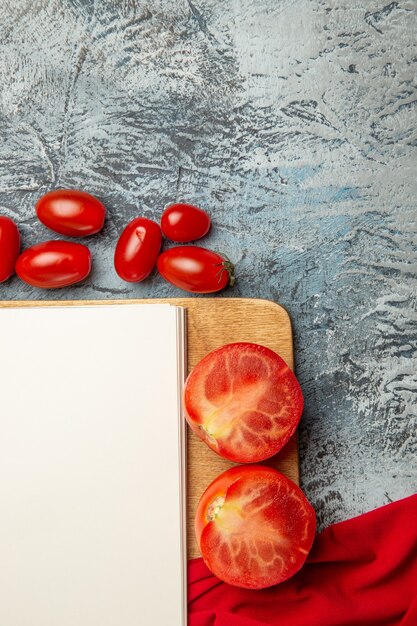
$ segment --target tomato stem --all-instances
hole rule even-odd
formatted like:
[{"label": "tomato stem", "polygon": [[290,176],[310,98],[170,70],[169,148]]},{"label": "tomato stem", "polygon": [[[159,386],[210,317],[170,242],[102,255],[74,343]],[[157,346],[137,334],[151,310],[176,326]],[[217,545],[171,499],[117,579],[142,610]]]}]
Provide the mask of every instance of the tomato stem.
[{"label": "tomato stem", "polygon": [[228,286],[233,287],[235,283],[235,266],[225,254],[217,253],[224,259],[221,263],[215,264],[215,267],[220,267],[219,271],[215,274],[218,276],[218,282],[220,283],[224,272],[226,271],[228,273],[229,281]]}]

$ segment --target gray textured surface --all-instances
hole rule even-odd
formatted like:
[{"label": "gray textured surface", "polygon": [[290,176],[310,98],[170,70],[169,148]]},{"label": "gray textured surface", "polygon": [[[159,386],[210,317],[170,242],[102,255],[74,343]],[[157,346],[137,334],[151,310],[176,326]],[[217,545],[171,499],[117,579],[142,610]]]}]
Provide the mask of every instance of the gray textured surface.
[{"label": "gray textured surface", "polygon": [[110,213],[103,233],[88,240],[95,258],[94,273],[85,284],[51,293],[33,289],[14,278],[0,287],[3,299],[147,297],[180,295],[157,276],[140,285],[125,284],[113,273],[112,258],[117,235],[128,220],[139,214],[157,218],[165,204],[182,199],[199,204],[210,211],[215,227],[205,243],[228,254],[237,264],[237,286],[222,296],[259,296],[281,302],[290,310],[294,323],[298,374],[307,399],[301,430],[302,483],[318,512],[321,526],[353,515],[415,492],[417,485],[416,347],[417,332],[416,119],[417,3],[346,0],[161,0],[151,1],[2,0],[1,4],[0,212],[18,220],[26,247],[52,236],[34,217],[34,201],[46,191],[58,187],[80,187],[103,199]]}]

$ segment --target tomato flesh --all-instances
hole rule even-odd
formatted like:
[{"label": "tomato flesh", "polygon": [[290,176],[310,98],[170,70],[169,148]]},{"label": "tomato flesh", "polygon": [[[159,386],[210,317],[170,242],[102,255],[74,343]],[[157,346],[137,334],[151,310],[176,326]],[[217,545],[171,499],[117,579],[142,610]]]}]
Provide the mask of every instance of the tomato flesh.
[{"label": "tomato flesh", "polygon": [[241,342],[225,345],[206,356],[191,372],[185,384],[184,397],[185,416],[191,428],[209,447],[222,456],[232,461],[242,463],[261,461],[272,456],[282,448],[295,431],[303,410],[303,398],[300,386],[294,374],[279,355],[268,348],[255,344]]},{"label": "tomato flesh", "polygon": [[234,283],[234,268],[230,261],[216,252],[196,246],[178,246],[165,251],[159,256],[157,266],[159,272],[163,278],[175,286],[192,293],[212,293],[217,292]]},{"label": "tomato flesh", "polygon": [[59,189],[46,194],[39,199],[36,205],[36,212],[39,219],[45,226],[54,231],[61,234],[74,237],[82,237],[94,234],[98,232],[102,229],[104,223],[106,212],[104,205],[95,197],[85,192],[78,190]]},{"label": "tomato flesh", "polygon": [[114,261],[115,270],[122,279],[128,282],[139,282],[147,278],[155,266],[162,242],[162,234],[159,225],[155,222],[147,218],[139,217],[131,221],[124,229],[118,241],[115,252]]},{"label": "tomato flesh", "polygon": [[196,206],[184,203],[177,203],[166,208],[163,213],[161,219],[161,228],[164,235],[169,239],[175,242],[190,242],[201,238],[207,234],[211,225],[211,221],[209,215],[204,211]]},{"label": "tomato flesh", "polygon": [[0,283],[5,281],[14,273],[16,260],[18,258],[20,246],[20,237],[18,229],[15,223],[9,218],[5,216],[0,216]]},{"label": "tomato flesh", "polygon": [[303,566],[314,539],[316,523],[314,510],[300,489],[291,481],[276,470],[262,466],[254,465],[231,468],[216,478],[203,495],[197,508],[195,529],[198,544],[205,563],[220,580],[239,587],[254,589],[260,589],[280,583],[294,575]]},{"label": "tomato flesh", "polygon": [[91,270],[91,255],[89,249],[81,244],[57,240],[51,240],[33,246],[23,251],[16,262],[16,272],[21,280],[33,286],[43,288],[56,288],[68,286],[83,280],[88,276]]}]

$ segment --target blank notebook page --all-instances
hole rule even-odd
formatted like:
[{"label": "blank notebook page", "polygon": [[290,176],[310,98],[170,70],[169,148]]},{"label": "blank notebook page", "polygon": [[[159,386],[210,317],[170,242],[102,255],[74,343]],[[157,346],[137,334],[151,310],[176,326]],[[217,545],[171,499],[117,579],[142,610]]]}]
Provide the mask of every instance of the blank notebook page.
[{"label": "blank notebook page", "polygon": [[125,305],[0,309],[0,626],[176,626],[185,624],[184,457],[184,432],[180,412],[180,399],[184,362],[184,310],[167,305]]}]

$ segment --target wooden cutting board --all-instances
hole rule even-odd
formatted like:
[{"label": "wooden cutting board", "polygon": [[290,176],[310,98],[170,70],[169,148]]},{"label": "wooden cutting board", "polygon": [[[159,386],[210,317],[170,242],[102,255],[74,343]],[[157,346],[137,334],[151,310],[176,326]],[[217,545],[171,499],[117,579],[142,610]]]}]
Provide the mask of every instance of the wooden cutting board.
[{"label": "wooden cutting board", "polygon": [[[14,301],[0,302],[0,306],[7,307],[40,306],[55,306],[119,304],[127,305],[133,303],[146,305],[154,302],[169,303],[187,308],[188,340],[188,371],[210,351],[226,343],[241,341],[249,341],[264,345],[278,352],[292,370],[294,366],[291,322],[287,312],[282,306],[266,300],[223,298],[216,298],[194,298],[131,300],[69,301]],[[194,515],[199,498],[209,483],[224,470],[233,465],[220,457],[212,451],[188,429],[188,442],[187,461],[188,473],[187,518],[188,558],[200,556],[194,535]],[[298,484],[299,473],[297,439],[295,435],[278,455],[269,460],[267,464],[281,471]]]}]

